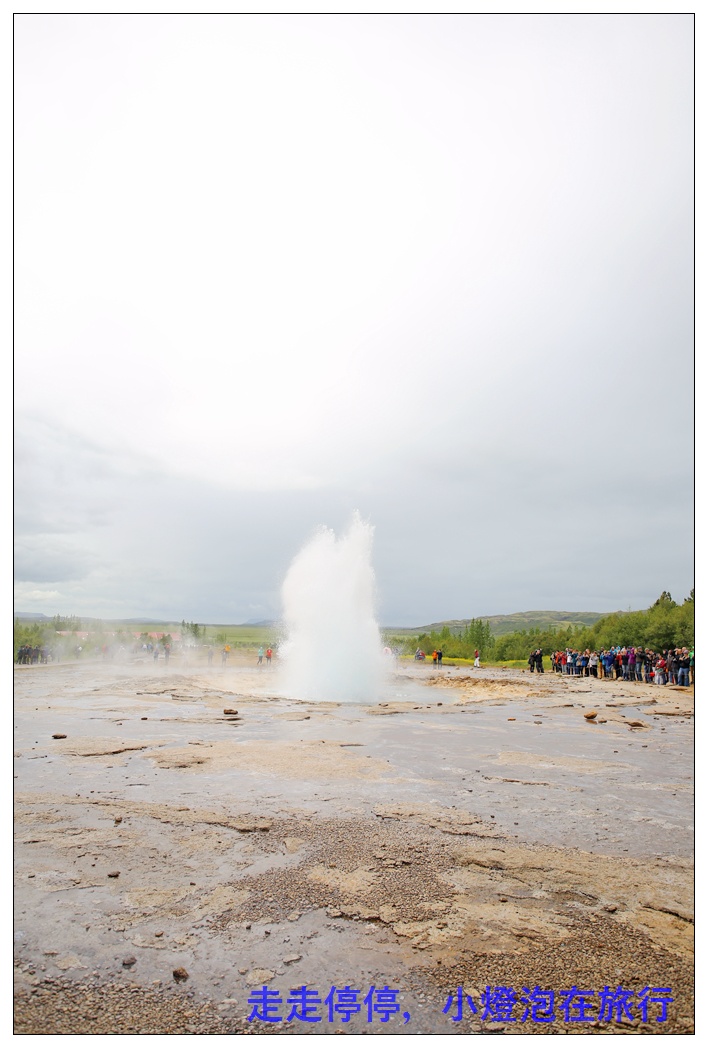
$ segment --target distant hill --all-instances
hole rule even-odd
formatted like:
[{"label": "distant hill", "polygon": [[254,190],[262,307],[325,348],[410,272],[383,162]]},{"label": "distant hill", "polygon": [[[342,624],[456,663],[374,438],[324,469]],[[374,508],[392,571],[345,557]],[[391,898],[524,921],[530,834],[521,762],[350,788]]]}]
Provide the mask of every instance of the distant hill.
[{"label": "distant hill", "polygon": [[565,629],[569,626],[591,626],[610,613],[625,613],[620,611],[614,612],[584,612],[526,611],[508,615],[492,616],[487,617],[493,636],[499,636],[507,633],[535,628],[548,629],[546,628]]},{"label": "distant hill", "polygon": [[[610,613],[622,614],[626,612],[573,612],[539,610],[535,611],[517,612],[509,615],[479,616],[481,620],[488,622],[493,636],[500,636],[508,633],[536,628],[543,629],[565,629],[570,625],[575,626],[579,625],[590,626]],[[432,632],[440,632],[446,625],[452,633],[462,633],[472,619],[448,620],[412,628],[404,628],[386,627],[385,631],[392,634],[416,636]]]},{"label": "distant hill", "polygon": [[[82,630],[125,629],[132,631],[154,629],[168,630],[181,628],[182,623],[176,620],[142,617],[120,618],[99,618],[83,615],[74,616],[81,624]],[[277,627],[278,623],[275,619],[252,619],[246,622],[237,624],[227,623],[210,623],[198,622],[200,628],[207,628],[211,630],[271,630]],[[13,619],[23,622],[37,622],[48,625],[54,619],[42,613],[16,611]]]},{"label": "distant hill", "polygon": [[[565,629],[569,626],[590,626],[610,613],[622,614],[627,612],[575,612],[536,610],[503,615],[487,616],[481,615],[477,618],[488,622],[493,636],[500,636],[513,632],[534,629]],[[84,629],[148,626],[166,628],[179,627],[179,622],[149,618],[107,619],[103,620],[87,616],[79,616]],[[472,619],[452,619],[414,627],[383,627],[383,632],[390,635],[405,636],[417,636],[425,633],[440,632],[446,625],[452,633],[462,633]],[[251,620],[237,626],[205,623],[210,629],[274,629],[278,624],[273,620]],[[15,619],[30,622],[48,623],[52,619],[45,614],[32,612],[15,612]]]}]

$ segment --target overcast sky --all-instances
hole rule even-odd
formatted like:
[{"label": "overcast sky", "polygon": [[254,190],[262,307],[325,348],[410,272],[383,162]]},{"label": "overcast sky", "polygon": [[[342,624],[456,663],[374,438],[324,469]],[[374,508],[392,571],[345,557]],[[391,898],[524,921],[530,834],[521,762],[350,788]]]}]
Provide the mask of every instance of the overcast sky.
[{"label": "overcast sky", "polygon": [[605,610],[646,607],[666,588],[681,601],[693,585],[692,507],[693,227],[693,18],[671,15],[312,16],[20,15],[15,18],[15,138],[16,610],[231,623],[278,616],[280,585],[291,559],[320,523],[343,530],[356,509],[375,526],[374,558],[382,623],[403,625],[532,609]]}]

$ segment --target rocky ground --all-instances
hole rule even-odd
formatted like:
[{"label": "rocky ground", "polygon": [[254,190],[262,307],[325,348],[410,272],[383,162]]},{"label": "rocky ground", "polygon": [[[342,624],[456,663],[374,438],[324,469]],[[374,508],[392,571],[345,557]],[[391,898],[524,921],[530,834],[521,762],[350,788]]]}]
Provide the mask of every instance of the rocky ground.
[{"label": "rocky ground", "polygon": [[138,664],[23,666],[16,669],[15,782],[16,813],[15,1030],[21,1033],[114,1033],[121,1032],[450,1034],[476,1032],[690,1033],[693,1029],[692,689],[530,675],[526,672],[408,666],[399,670],[379,700],[369,705],[301,702],[279,696],[277,673],[236,664],[223,669]]}]

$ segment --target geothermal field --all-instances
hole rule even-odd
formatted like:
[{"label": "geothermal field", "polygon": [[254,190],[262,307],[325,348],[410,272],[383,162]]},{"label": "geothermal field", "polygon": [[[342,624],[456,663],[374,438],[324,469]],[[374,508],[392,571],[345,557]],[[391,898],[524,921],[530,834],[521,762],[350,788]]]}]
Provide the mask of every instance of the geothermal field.
[{"label": "geothermal field", "polygon": [[[604,986],[671,997],[660,1024],[661,1004],[649,1003],[645,1024],[634,1004],[634,1026],[641,1031],[688,1032],[692,1027],[692,692],[687,690],[510,671],[400,666],[391,673],[386,697],[370,703],[300,701],[279,694],[279,669],[254,669],[253,660],[219,669],[144,664],[27,666],[16,669],[15,788],[17,809],[16,876],[16,1030],[22,1032],[467,1033],[471,1031],[595,1032],[631,1026],[597,1019]],[[555,992],[555,1022],[519,1021],[526,1007],[514,1006],[515,1023],[482,1014],[486,986],[534,990]],[[558,1003],[572,987],[595,992],[585,1021],[566,1022]],[[319,1023],[289,1017],[291,994],[305,986],[320,997]],[[361,1010],[345,1022],[324,1003],[332,988],[357,990]],[[279,1022],[247,1021],[264,987],[279,995]],[[395,990],[400,1010],[387,1017],[362,1002],[372,988]]]},{"label": "geothermal field", "polygon": [[344,541],[323,530],[293,564],[282,595],[288,637],[270,667],[244,651],[216,668],[201,650],[154,662],[149,654],[116,661],[17,666],[14,728],[16,821],[15,1030],[21,1033],[428,1034],[662,1032],[693,1031],[693,689],[500,669],[421,665],[384,656],[374,618],[369,529],[356,520]]}]

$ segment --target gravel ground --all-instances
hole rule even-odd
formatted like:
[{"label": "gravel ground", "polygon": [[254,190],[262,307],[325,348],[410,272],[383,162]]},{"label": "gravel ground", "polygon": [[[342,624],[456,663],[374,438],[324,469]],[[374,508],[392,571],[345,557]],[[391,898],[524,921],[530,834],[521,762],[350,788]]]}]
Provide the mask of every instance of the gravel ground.
[{"label": "gravel ground", "polygon": [[[688,807],[690,797],[691,693],[640,693],[518,673],[469,676],[410,674],[412,694],[363,708],[287,701],[267,692],[255,673],[154,679],[142,668],[123,671],[50,666],[18,674],[16,707],[16,1033],[384,1034],[551,1033],[689,1033],[693,1031],[693,881]],[[395,988],[401,1008],[388,1023],[354,1014],[350,1023],[248,1022],[251,995],[266,986],[284,1002],[303,984],[325,996],[330,987]],[[670,987],[666,1022],[657,1022],[660,1004],[651,1004],[647,1022],[599,1014],[599,992],[620,986],[629,992]],[[536,987],[555,994],[554,1022],[523,1021],[522,995]],[[575,987],[594,994],[585,1022],[564,1021],[561,994]],[[484,996],[487,987],[516,991],[511,1021]],[[225,718],[225,707],[239,708],[238,721]]]}]

